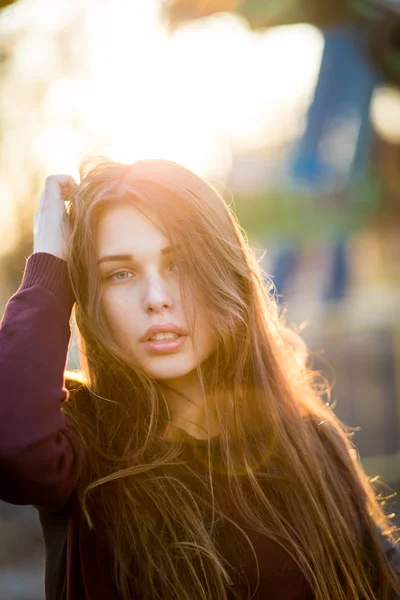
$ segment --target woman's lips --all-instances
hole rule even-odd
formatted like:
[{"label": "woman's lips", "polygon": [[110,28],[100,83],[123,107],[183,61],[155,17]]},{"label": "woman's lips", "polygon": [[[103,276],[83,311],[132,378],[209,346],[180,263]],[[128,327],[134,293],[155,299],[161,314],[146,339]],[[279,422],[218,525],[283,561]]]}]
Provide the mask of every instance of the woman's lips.
[{"label": "woman's lips", "polygon": [[144,342],[144,346],[147,351],[154,354],[165,354],[179,351],[182,348],[186,341],[188,336],[186,335],[182,335],[176,338],[160,340],[148,340]]}]

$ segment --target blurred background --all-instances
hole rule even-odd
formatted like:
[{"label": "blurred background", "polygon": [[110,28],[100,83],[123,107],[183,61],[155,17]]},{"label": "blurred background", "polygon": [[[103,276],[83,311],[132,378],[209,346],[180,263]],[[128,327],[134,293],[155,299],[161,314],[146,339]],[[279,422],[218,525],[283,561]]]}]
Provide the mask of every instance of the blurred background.
[{"label": "blurred background", "polygon": [[[105,154],[128,163],[141,158],[168,158],[182,163],[212,182],[233,205],[266,274],[272,278],[289,323],[301,331],[312,352],[312,367],[322,370],[331,382],[336,414],[354,430],[354,441],[367,474],[380,477],[393,491],[400,491],[400,4],[397,0],[71,0],[62,3],[49,0],[0,1],[0,314],[20,283],[26,259],[32,252],[32,221],[46,174],[70,173],[77,179],[79,162],[87,153]],[[42,600],[44,556],[40,530],[34,509],[0,503],[0,598],[7,600]],[[387,503],[387,511],[400,526],[399,499]],[[68,367],[76,368],[76,354],[71,350]]]}]

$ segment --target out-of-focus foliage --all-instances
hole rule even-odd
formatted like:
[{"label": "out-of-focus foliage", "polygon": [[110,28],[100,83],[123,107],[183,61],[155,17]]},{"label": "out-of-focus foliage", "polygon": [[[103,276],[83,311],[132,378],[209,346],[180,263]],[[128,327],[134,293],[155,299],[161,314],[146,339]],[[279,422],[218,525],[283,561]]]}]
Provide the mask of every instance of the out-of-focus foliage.
[{"label": "out-of-focus foliage", "polygon": [[5,8],[5,7],[10,5],[14,3],[17,0],[0,0],[0,9]]},{"label": "out-of-focus foliage", "polygon": [[[0,314],[1,314],[3,306],[6,301],[16,290],[21,280],[24,268],[26,258],[31,255],[33,248],[33,223],[35,208],[35,204],[24,199],[18,199],[19,206],[18,217],[15,222],[15,235],[17,243],[1,254],[0,261],[0,272],[2,285],[0,299]],[[42,184],[42,178],[32,172],[29,177],[29,183],[31,187],[31,197],[34,198],[38,197]]]},{"label": "out-of-focus foliage", "polygon": [[253,235],[273,237],[277,235],[292,239],[325,240],[334,239],[341,235],[352,233],[369,225],[380,210],[380,200],[382,191],[380,179],[369,172],[365,177],[356,182],[351,188],[342,193],[336,195],[322,196],[303,195],[298,190],[278,189],[247,195],[245,199],[241,198],[240,194],[235,194],[235,211],[242,226]]},{"label": "out-of-focus foliage", "polygon": [[351,18],[351,13],[348,12],[347,0],[267,0],[266,2],[258,0],[247,0],[241,6],[238,12],[248,19],[251,26],[255,28],[268,26],[283,25],[305,22],[312,24],[318,27],[330,26],[347,21]]},{"label": "out-of-focus foliage", "polygon": [[400,86],[400,3],[387,0],[380,0],[368,1],[352,0],[351,7],[355,14],[358,16],[360,24],[364,27],[367,41],[367,49],[370,59],[379,69],[385,81]]},{"label": "out-of-focus foliage", "polygon": [[166,17],[171,27],[173,28],[188,20],[201,18],[222,11],[234,11],[246,18],[253,29],[298,23],[309,23],[319,27],[341,23],[351,20],[352,14],[349,9],[347,0],[210,0],[206,1],[200,0],[165,0],[164,8]]}]

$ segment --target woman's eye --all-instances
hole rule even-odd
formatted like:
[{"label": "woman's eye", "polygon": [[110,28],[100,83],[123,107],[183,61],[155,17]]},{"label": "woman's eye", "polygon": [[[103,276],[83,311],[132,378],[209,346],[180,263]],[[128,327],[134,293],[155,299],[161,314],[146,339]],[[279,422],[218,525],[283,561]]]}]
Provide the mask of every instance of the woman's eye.
[{"label": "woman's eye", "polygon": [[128,279],[130,275],[132,275],[133,274],[128,271],[119,271],[109,276],[108,279],[116,281],[120,281]]}]

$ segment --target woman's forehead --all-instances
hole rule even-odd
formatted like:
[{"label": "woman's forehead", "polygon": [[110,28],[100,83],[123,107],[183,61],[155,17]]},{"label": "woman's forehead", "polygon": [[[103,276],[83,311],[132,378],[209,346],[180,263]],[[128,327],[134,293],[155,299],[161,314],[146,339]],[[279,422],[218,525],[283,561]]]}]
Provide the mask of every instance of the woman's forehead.
[{"label": "woman's forehead", "polygon": [[123,254],[139,252],[145,252],[149,250],[155,250],[160,251],[170,245],[168,240],[162,229],[160,221],[155,213],[150,208],[146,207],[142,210],[131,204],[126,203],[122,204],[117,204],[103,212],[97,224],[96,231],[97,248],[99,256],[105,254]]}]

